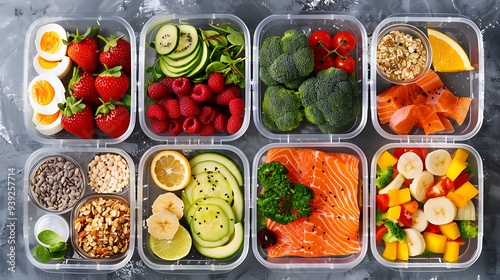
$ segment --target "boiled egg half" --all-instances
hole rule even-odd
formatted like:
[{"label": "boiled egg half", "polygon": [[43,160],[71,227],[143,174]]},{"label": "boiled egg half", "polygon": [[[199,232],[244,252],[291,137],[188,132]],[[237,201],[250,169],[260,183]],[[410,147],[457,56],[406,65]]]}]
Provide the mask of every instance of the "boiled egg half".
[{"label": "boiled egg half", "polygon": [[35,39],[35,44],[37,52],[40,56],[46,60],[51,61],[61,61],[66,54],[67,46],[63,42],[63,40],[67,40],[67,36],[66,31],[61,25],[55,23],[51,23],[40,27],[37,31]]},{"label": "boiled egg half", "polygon": [[61,122],[62,116],[62,111],[58,110],[56,113],[48,115],[43,114],[35,112],[34,112],[32,120],[35,125],[35,127],[41,134],[48,135],[52,135],[57,133],[63,129]]},{"label": "boiled egg half", "polygon": [[71,60],[68,56],[64,56],[61,61],[50,61],[43,58],[40,54],[36,54],[33,61],[34,68],[38,74],[50,73],[56,75],[59,79],[63,79],[69,72],[72,64]]},{"label": "boiled egg half", "polygon": [[35,113],[40,113],[46,115],[50,115],[54,114],[59,111],[57,103],[64,103],[65,99],[65,88],[63,84],[59,78],[53,74],[46,73],[48,74],[42,74],[37,76],[32,80],[28,86],[28,95],[30,103]]}]

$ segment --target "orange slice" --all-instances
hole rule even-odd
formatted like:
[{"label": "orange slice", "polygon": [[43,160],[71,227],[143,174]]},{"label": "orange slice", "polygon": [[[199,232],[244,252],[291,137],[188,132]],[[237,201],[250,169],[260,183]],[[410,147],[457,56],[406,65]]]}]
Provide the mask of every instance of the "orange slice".
[{"label": "orange slice", "polygon": [[163,150],[154,156],[151,162],[150,169],[150,173],[153,180],[157,186],[168,191],[173,191],[180,190],[186,187],[190,180],[191,176],[191,170],[189,162],[185,156],[177,151],[167,150]]},{"label": "orange slice", "polygon": [[467,54],[461,46],[454,40],[450,37],[440,32],[433,29],[428,28],[427,31],[430,42],[432,49],[432,59],[434,70],[437,72],[456,72],[461,71],[474,70],[474,68],[471,64]]}]

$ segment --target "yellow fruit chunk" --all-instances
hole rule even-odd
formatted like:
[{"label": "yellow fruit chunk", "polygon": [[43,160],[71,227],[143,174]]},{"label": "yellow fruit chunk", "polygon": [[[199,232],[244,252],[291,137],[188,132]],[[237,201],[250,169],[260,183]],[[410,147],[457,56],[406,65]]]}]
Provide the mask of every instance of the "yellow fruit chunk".
[{"label": "yellow fruit chunk", "polygon": [[446,171],[446,176],[453,181],[459,176],[459,175],[467,166],[466,162],[458,158],[454,158],[451,162],[449,166]]},{"label": "yellow fruit chunk", "polygon": [[443,260],[447,262],[456,262],[458,261],[459,253],[459,243],[454,241],[447,241],[446,243],[445,250],[443,256]]},{"label": "yellow fruit chunk", "polygon": [[388,167],[386,166],[392,166],[397,162],[397,158],[387,151],[384,151],[378,159],[377,164],[381,169],[384,169]]},{"label": "yellow fruit chunk", "polygon": [[397,205],[395,206],[389,207],[386,214],[388,218],[396,220],[398,220],[400,216],[401,212],[401,206]]},{"label": "yellow fruit chunk", "polygon": [[404,261],[408,261],[409,257],[409,252],[408,243],[406,242],[394,242],[398,244],[397,245],[396,259]]},{"label": "yellow fruit chunk", "polygon": [[389,243],[390,242],[385,242],[385,247],[382,256],[387,259],[393,261],[396,259],[397,251],[397,243],[400,243],[396,241],[397,242],[393,242]]},{"label": "yellow fruit chunk", "polygon": [[463,197],[459,196],[452,191],[451,191],[445,196],[449,199],[450,199],[457,208],[460,207],[464,207],[467,203],[467,199],[466,201]]},{"label": "yellow fruit chunk", "polygon": [[432,50],[432,61],[435,72],[454,72],[470,70],[474,70],[474,68],[471,64],[468,56],[462,47],[454,40],[450,37],[440,32],[433,29],[427,28],[430,43]]},{"label": "yellow fruit chunk", "polygon": [[457,188],[454,192],[457,196],[460,196],[467,201],[468,201],[476,196],[478,193],[479,192],[477,188],[468,181],[461,186]]},{"label": "yellow fruit chunk", "polygon": [[458,226],[456,222],[453,221],[447,224],[441,225],[439,225],[439,226],[441,233],[449,239],[454,240],[459,237],[461,236]]},{"label": "yellow fruit chunk", "polygon": [[151,162],[150,169],[151,177],[157,186],[168,191],[176,191],[185,188],[191,179],[191,170],[189,162],[184,155],[176,151],[170,150],[163,150],[154,156]]},{"label": "yellow fruit chunk", "polygon": [[460,160],[465,162],[466,161],[468,157],[468,153],[464,150],[459,148],[452,154],[452,159],[455,159]]},{"label": "yellow fruit chunk", "polygon": [[411,197],[410,190],[409,188],[402,188],[404,189],[400,189],[398,193],[398,198],[399,204],[403,204],[411,201]]},{"label": "yellow fruit chunk", "polygon": [[445,251],[446,244],[447,240],[447,237],[443,235],[429,232],[424,232],[423,235],[426,245],[426,250],[435,253],[444,253]]}]

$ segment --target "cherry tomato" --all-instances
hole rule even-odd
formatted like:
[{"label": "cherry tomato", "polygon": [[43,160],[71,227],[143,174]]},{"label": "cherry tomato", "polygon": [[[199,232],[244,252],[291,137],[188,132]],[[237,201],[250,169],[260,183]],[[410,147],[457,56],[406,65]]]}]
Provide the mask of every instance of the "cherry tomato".
[{"label": "cherry tomato", "polygon": [[313,32],[312,32],[308,40],[310,48],[315,52],[317,51],[325,55],[330,51],[333,49],[332,38],[330,34],[327,31],[323,30],[317,30]]},{"label": "cherry tomato", "polygon": [[450,187],[449,183],[453,184],[453,182],[448,178],[449,179],[445,182],[444,178],[440,180],[427,190],[426,194],[426,198],[430,199],[431,198],[439,197],[447,195],[449,191],[448,188]]},{"label": "cherry tomato", "polygon": [[428,223],[428,225],[424,231],[427,232],[435,233],[436,234],[440,234],[441,232],[439,226],[434,224]]},{"label": "cherry tomato", "polygon": [[334,61],[334,67],[343,70],[349,75],[354,71],[356,63],[354,59],[350,56],[345,57],[341,56],[337,56]]},{"label": "cherry tomato", "polygon": [[376,242],[379,243],[383,241],[383,237],[388,231],[387,227],[385,225],[381,225],[376,227]]},{"label": "cherry tomato", "polygon": [[333,38],[333,48],[336,49],[337,53],[341,56],[348,56],[354,49],[356,45],[356,39],[353,34],[347,31],[341,31],[337,33],[336,33]]},{"label": "cherry tomato", "polygon": [[329,68],[334,66],[334,60],[332,56],[330,55],[324,56],[326,57],[321,56],[318,54],[319,59],[317,61],[316,58],[316,54],[315,57],[315,62],[314,64],[313,73],[318,73],[318,72]]}]

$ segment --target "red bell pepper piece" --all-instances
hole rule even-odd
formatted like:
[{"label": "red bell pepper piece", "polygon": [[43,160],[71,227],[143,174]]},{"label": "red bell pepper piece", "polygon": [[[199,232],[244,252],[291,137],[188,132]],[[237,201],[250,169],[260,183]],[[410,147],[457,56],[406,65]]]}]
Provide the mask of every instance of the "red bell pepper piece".
[{"label": "red bell pepper piece", "polygon": [[387,194],[380,194],[376,195],[376,204],[382,213],[386,213],[389,206],[389,195]]},{"label": "red bell pepper piece", "polygon": [[381,225],[376,227],[376,242],[379,243],[383,241],[383,237],[388,231],[387,227],[385,225]]},{"label": "red bell pepper piece", "polygon": [[401,211],[400,215],[399,220],[405,227],[411,227],[413,214],[415,213],[418,208],[418,202],[416,201],[411,201],[400,205],[401,207]]},{"label": "red bell pepper piece", "polygon": [[437,234],[441,234],[441,232],[439,226],[434,224],[428,223],[428,225],[426,229],[423,231],[428,232],[429,232]]},{"label": "red bell pepper piece", "polygon": [[463,170],[453,182],[455,188],[458,188],[470,180],[470,174],[464,170],[464,172]]}]

